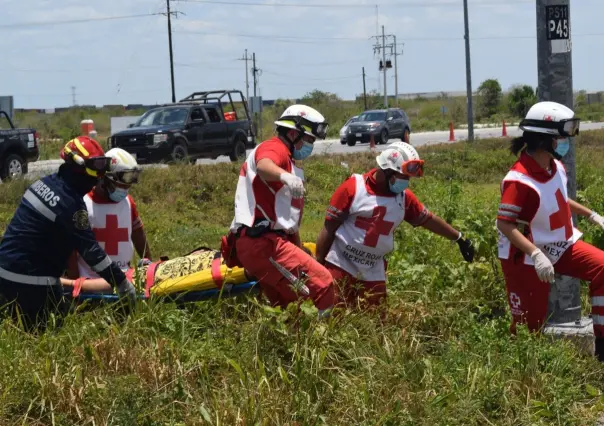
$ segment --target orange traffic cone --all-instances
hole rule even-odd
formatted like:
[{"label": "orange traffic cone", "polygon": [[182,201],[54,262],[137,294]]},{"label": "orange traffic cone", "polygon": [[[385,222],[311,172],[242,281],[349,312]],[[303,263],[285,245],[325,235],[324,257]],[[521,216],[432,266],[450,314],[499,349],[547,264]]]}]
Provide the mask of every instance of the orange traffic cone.
[{"label": "orange traffic cone", "polygon": [[375,145],[374,135],[372,134],[370,134],[370,149],[371,151],[375,151],[376,146]]},{"label": "orange traffic cone", "polygon": [[451,142],[455,141],[454,130],[453,123],[451,120],[449,127],[450,134],[449,137],[449,141]]},{"label": "orange traffic cone", "polygon": [[507,133],[506,124],[505,120],[503,120],[503,126],[502,133],[502,137],[507,137]]}]

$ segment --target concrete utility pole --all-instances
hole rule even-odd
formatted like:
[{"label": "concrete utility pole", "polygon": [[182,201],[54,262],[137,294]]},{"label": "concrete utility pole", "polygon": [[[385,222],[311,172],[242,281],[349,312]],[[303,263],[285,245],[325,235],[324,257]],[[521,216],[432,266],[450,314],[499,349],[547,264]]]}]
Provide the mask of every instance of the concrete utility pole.
[{"label": "concrete utility pole", "polygon": [[[538,100],[558,102],[572,109],[574,108],[570,17],[570,0],[536,0],[538,66]],[[556,275],[556,282],[551,286],[548,309],[549,323],[563,323],[574,322],[579,327],[590,321],[581,319],[580,280],[569,277]],[[568,176],[567,186],[569,198],[576,199],[575,143],[571,141],[569,153],[561,159],[566,168]],[[576,224],[576,214],[572,219]]]},{"label": "concrete utility pole", "polygon": [[395,98],[396,106],[398,106],[399,97],[398,88],[398,71],[397,60],[398,52],[397,50],[396,35],[393,35],[394,43],[393,41],[394,47],[394,54],[395,82]]},{"label": "concrete utility pole", "polygon": [[472,91],[471,72],[470,47],[469,25],[468,10],[468,5],[467,0],[463,0],[464,10],[465,44],[466,66],[467,99],[468,132],[468,140],[472,143],[474,140],[474,130],[473,107]]},{"label": "concrete utility pole", "polygon": [[167,2],[167,13],[168,29],[169,47],[170,65],[171,79],[172,101],[173,103],[176,102],[175,91],[174,73],[173,58],[172,36],[171,23],[170,0],[166,0]]},{"label": "concrete utility pole", "polygon": [[249,102],[249,81],[248,76],[249,78],[248,60],[250,59],[248,56],[248,51],[249,50],[245,49],[245,53],[243,58],[240,58],[240,60],[244,60],[245,62],[245,74],[246,94],[246,101]]},{"label": "concrete utility pole", "polygon": [[366,86],[365,76],[366,78],[366,76],[364,67],[362,67],[362,71],[363,87],[364,108],[365,112],[368,108],[367,107]]},{"label": "concrete utility pole", "polygon": [[385,108],[388,108],[387,87],[387,81],[386,74],[387,66],[386,68],[385,49],[385,36],[384,27],[382,24],[382,48],[383,70],[383,75],[384,97],[384,104]]},{"label": "concrete utility pole", "polygon": [[76,96],[76,88],[75,86],[71,86],[72,96],[72,105],[75,106],[77,105]]}]

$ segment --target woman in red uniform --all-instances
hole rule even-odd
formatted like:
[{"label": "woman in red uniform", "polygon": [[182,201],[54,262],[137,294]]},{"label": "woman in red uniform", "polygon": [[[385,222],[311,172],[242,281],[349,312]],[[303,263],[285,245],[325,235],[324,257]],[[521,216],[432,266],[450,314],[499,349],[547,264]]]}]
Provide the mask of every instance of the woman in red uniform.
[{"label": "woman in red uniform", "polygon": [[604,218],[568,197],[566,171],[560,160],[568,151],[571,138],[577,135],[579,130],[579,120],[571,109],[555,102],[539,102],[530,108],[520,127],[525,133],[512,141],[511,152],[520,156],[503,180],[501,187],[502,194],[498,212],[497,225],[499,232],[499,255],[506,283],[509,304],[513,318],[511,331],[515,332],[517,323],[526,323],[531,331],[538,331],[546,322],[550,285],[556,273],[578,278],[590,282],[590,290],[594,331],[596,338],[596,355],[604,361],[604,252],[580,240],[582,234],[573,224],[571,213],[587,217],[592,222],[604,228]]}]

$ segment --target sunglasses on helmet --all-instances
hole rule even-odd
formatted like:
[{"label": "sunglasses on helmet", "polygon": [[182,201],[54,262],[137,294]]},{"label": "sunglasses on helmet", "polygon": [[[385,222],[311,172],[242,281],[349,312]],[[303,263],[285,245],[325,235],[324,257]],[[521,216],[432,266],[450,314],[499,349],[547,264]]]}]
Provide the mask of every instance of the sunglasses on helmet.
[{"label": "sunglasses on helmet", "polygon": [[579,134],[580,120],[579,118],[572,118],[559,121],[536,120],[532,119],[523,119],[519,126],[522,130],[526,127],[535,127],[539,128],[556,130],[561,136],[566,136],[571,137],[575,136]]},{"label": "sunglasses on helmet", "polygon": [[118,183],[127,184],[127,185],[134,184],[138,183],[139,176],[142,171],[141,169],[135,169],[131,170],[121,171],[106,173],[106,177]]},{"label": "sunglasses on helmet", "polygon": [[401,167],[401,172],[406,175],[415,177],[419,177],[423,176],[423,170],[424,160],[411,160],[403,163]]}]

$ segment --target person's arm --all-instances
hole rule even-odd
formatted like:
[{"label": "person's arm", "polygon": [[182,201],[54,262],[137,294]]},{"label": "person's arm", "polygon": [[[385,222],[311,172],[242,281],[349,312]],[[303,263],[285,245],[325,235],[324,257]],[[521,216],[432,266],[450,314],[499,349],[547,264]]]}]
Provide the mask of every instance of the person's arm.
[{"label": "person's arm", "polygon": [[430,218],[429,218],[420,226],[436,234],[444,237],[450,240],[456,241],[461,236],[461,232],[457,230],[450,225],[438,216],[432,214]]},{"label": "person's arm", "polygon": [[339,227],[340,227],[341,223],[337,221],[333,220],[325,220],[324,225],[319,233],[316,246],[316,256],[317,262],[323,265],[325,264],[325,259],[334,241],[336,232]]},{"label": "person's arm", "polygon": [[[80,292],[91,293],[105,293],[109,294],[113,293],[113,289],[111,285],[106,281],[102,278],[94,278],[92,279],[87,279],[83,280],[81,287]],[[62,286],[72,288],[76,285],[76,280],[67,278],[60,278]]]},{"label": "person's arm", "polygon": [[257,162],[257,171],[259,176],[263,179],[268,182],[281,182],[280,176],[284,173],[288,173],[287,171],[277,165],[272,159],[268,158],[263,158]]},{"label": "person's arm", "polygon": [[497,227],[502,233],[510,242],[513,245],[524,253],[530,256],[534,253],[537,248],[534,244],[519,231],[516,223],[511,222],[498,219],[497,222]]},{"label": "person's arm", "polygon": [[150,249],[144,228],[145,227],[140,227],[140,228],[133,230],[131,236],[133,244],[138,254],[142,258],[151,260],[151,253]]},{"label": "person's arm", "polygon": [[571,199],[569,199],[569,205],[572,213],[576,214],[580,216],[584,216],[589,218],[592,214],[593,213],[590,209]]}]

